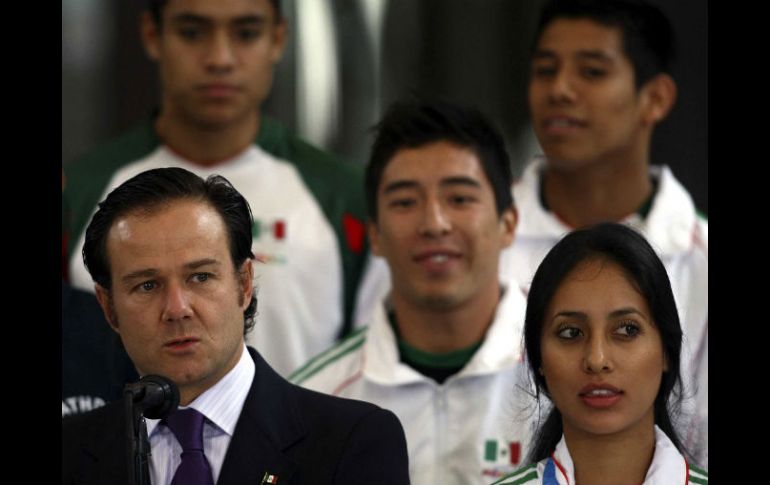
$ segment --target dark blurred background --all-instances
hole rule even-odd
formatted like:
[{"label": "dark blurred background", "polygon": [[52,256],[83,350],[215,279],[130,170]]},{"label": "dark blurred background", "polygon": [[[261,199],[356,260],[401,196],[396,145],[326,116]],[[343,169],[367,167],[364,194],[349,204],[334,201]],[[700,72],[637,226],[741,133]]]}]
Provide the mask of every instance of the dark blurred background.
[{"label": "dark blurred background", "polygon": [[[541,0],[282,0],[282,4],[289,23],[290,37],[287,51],[276,72],[273,90],[264,110],[309,140],[355,163],[365,163],[371,141],[368,131],[389,103],[410,92],[430,92],[477,107],[489,115],[505,135],[516,175],[539,149],[527,119],[526,93],[528,53]],[[62,0],[62,163],[67,163],[148,115],[158,102],[156,67],[146,58],[139,39],[138,21],[143,1]],[[708,191],[707,2],[693,0],[656,1],[675,24],[679,55],[672,72],[679,86],[678,100],[668,119],[659,125],[653,137],[652,163],[668,165],[691,193],[700,212],[708,215]]]}]

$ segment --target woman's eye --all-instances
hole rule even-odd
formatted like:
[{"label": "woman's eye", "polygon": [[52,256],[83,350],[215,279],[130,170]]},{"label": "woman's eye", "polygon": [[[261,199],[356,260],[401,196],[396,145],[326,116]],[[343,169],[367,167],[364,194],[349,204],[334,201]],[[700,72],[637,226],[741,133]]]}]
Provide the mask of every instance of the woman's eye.
[{"label": "woman's eye", "polygon": [[558,335],[560,338],[570,340],[580,336],[581,332],[578,328],[572,327],[567,327],[559,330]]},{"label": "woman's eye", "polygon": [[617,333],[618,333],[626,337],[633,337],[639,334],[640,330],[639,326],[633,323],[626,323],[628,324],[623,324],[617,329]]}]

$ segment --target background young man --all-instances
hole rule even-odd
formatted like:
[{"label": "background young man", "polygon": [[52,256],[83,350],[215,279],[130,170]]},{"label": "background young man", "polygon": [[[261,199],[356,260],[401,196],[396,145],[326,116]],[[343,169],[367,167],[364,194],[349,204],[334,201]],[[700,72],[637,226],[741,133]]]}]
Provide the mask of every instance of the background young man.
[{"label": "background young man", "polygon": [[366,174],[370,236],[373,252],[386,260],[393,284],[391,293],[375,307],[368,326],[310,362],[290,378],[305,387],[336,395],[373,402],[396,413],[406,430],[412,483],[419,485],[444,484],[483,484],[514,469],[524,455],[530,435],[528,414],[517,415],[513,406],[503,406],[499,403],[524,402],[530,397],[516,388],[522,384],[521,345],[525,300],[516,281],[501,281],[498,276],[499,254],[513,239],[517,217],[510,189],[512,174],[502,138],[479,112],[443,103],[414,103],[394,104],[380,122]]},{"label": "background young man", "polygon": [[345,165],[295,137],[278,123],[262,115],[260,108],[270,90],[274,68],[284,52],[287,26],[277,0],[152,0],[141,20],[142,38],[148,55],[159,64],[162,98],[159,113],[129,132],[65,168],[67,205],[71,208],[69,274],[74,287],[93,290],[92,282],[82,263],[83,230],[98,201],[124,181],[144,170],[177,165],[202,176],[217,174],[225,176],[247,198],[254,212],[254,250],[259,263],[255,267],[261,303],[258,310],[260,323],[248,339],[281,374],[286,375],[311,356],[332,344],[350,328],[356,290],[366,257],[363,199],[359,169]]},{"label": "background young man", "polygon": [[501,257],[501,273],[514,276],[528,287],[535,270],[549,249],[568,231],[602,221],[623,222],[641,230],[659,254],[668,271],[685,335],[681,370],[685,385],[684,414],[678,430],[696,462],[708,466],[708,414],[707,377],[708,315],[708,223],[696,210],[691,197],[666,166],[651,166],[650,146],[655,126],[667,116],[676,99],[676,84],[668,73],[673,54],[673,32],[667,19],[659,9],[639,0],[576,0],[548,2],[542,11],[533,52],[529,88],[529,103],[533,126],[544,153],[544,159],[530,164],[514,188],[517,197],[520,219],[514,244]]}]

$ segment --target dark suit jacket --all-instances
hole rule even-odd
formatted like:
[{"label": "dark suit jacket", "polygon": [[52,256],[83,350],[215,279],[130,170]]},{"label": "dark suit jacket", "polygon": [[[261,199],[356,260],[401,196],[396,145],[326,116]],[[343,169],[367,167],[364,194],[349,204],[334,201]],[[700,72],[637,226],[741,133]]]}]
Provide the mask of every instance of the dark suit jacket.
[{"label": "dark suit jacket", "polygon": [[[256,366],[255,376],[226,454],[218,481],[219,485],[261,485],[265,472],[277,476],[279,485],[323,484],[346,485],[409,485],[408,462],[405,437],[400,423],[394,414],[369,403],[324,395],[292,385],[274,372],[255,350],[248,348]],[[125,423],[122,402],[117,401],[90,412],[63,419],[62,463],[63,467],[62,484],[123,484],[127,482]]]}]

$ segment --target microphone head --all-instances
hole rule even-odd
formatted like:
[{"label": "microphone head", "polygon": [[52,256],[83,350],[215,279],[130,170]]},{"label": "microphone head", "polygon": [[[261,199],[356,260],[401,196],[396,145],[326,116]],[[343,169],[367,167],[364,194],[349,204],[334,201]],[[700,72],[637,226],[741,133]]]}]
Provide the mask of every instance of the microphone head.
[{"label": "microphone head", "polygon": [[134,402],[139,404],[142,410],[142,414],[147,418],[154,419],[162,419],[178,407],[180,398],[178,389],[174,382],[164,376],[156,375],[146,375],[136,384],[144,391],[135,396]]}]

